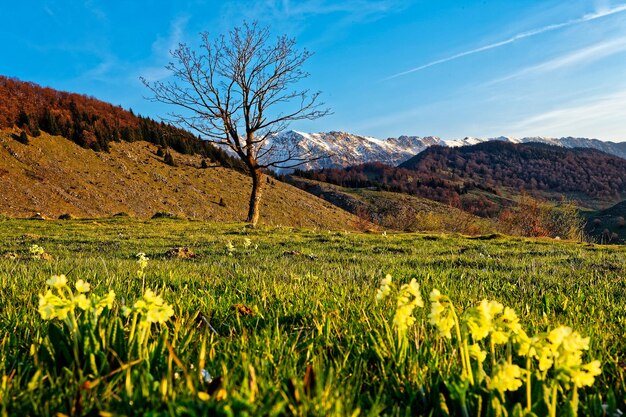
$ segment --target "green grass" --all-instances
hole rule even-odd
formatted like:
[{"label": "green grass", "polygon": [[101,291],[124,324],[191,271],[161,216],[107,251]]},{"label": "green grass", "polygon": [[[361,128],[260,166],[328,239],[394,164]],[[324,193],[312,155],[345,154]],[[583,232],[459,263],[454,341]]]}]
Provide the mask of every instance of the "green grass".
[{"label": "green grass", "polygon": [[[391,303],[375,304],[375,292],[386,273],[393,275],[396,284],[417,279],[426,301],[433,287],[450,296],[458,310],[477,305],[483,298],[494,299],[516,310],[526,331],[532,334],[566,324],[592,340],[585,360],[600,359],[604,369],[594,386],[581,392],[581,415],[602,415],[600,405],[614,397],[618,408],[626,411],[624,386],[626,349],[626,248],[495,236],[485,239],[448,235],[396,234],[362,234],[286,228],[247,229],[243,224],[219,224],[170,220],[142,221],[122,218],[44,222],[0,219],[0,378],[0,403],[3,415],[96,415],[103,411],[128,415],[201,415],[207,413],[265,415],[398,415],[445,415],[440,401],[447,401],[452,415],[456,410],[445,383],[461,371],[455,349],[437,337],[427,321],[428,308],[416,310],[417,324],[410,329],[406,358],[399,358],[385,342],[394,308]],[[149,374],[140,364],[113,374],[121,366],[108,351],[108,371],[86,373],[82,380],[59,365],[45,365],[40,355],[30,356],[49,338],[50,326],[37,312],[38,296],[46,291],[45,281],[53,274],[66,274],[71,284],[80,278],[91,283],[93,292],[102,296],[112,289],[117,293],[117,305],[105,315],[115,321],[122,303],[130,306],[142,293],[135,254],[143,251],[150,259],[146,272],[146,288],[154,289],[174,306],[175,315],[166,326],[154,325]],[[209,385],[194,376],[189,383],[173,379],[173,372],[183,373],[200,364],[203,339],[206,347],[205,369],[215,378]],[[164,253],[174,246],[188,246],[199,256],[194,259],[168,259]],[[53,260],[29,259],[29,249],[34,243],[44,248]],[[254,310],[254,315],[239,314],[233,304],[242,304]],[[103,383],[87,390],[83,382],[104,376]],[[157,341],[166,340],[173,345],[172,353]],[[236,248],[231,256],[225,248],[229,240]],[[209,393],[208,401],[200,400],[195,392]],[[7,253],[16,253],[20,259],[8,259]],[[129,321],[120,321],[128,333]],[[246,237],[253,243],[245,250]]]}]

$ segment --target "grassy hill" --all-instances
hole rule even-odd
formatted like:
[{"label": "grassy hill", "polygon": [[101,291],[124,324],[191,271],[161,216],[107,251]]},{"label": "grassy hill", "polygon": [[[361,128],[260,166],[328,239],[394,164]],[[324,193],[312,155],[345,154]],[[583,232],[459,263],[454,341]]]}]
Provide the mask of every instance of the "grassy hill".
[{"label": "grassy hill", "polygon": [[438,231],[455,232],[467,234],[482,234],[494,232],[495,228],[491,221],[468,213],[462,210],[427,198],[401,193],[365,188],[349,188],[295,176],[290,176],[287,181],[298,187],[364,219],[393,230],[410,231]]},{"label": "grassy hill", "polygon": [[[12,217],[29,217],[36,213],[53,218],[66,213],[79,217],[95,217],[108,216],[122,212],[145,219],[159,212],[168,212],[194,219],[209,219],[217,221],[242,221],[246,217],[250,186],[248,177],[234,170],[209,162],[208,168],[201,168],[203,159],[200,155],[184,155],[171,150],[176,167],[165,164],[163,157],[157,156],[158,146],[143,141],[131,142],[111,142],[109,152],[97,152],[83,148],[64,138],[43,133],[38,137],[29,137],[29,145],[22,144],[12,136],[18,130],[0,130],[0,213]],[[322,200],[294,187],[272,179],[266,186],[260,222],[270,225],[285,225],[340,229],[351,228],[356,220],[352,215]]]},{"label": "grassy hill", "polygon": [[597,241],[614,243],[626,241],[626,200],[603,210],[588,213],[587,232],[596,237]]}]

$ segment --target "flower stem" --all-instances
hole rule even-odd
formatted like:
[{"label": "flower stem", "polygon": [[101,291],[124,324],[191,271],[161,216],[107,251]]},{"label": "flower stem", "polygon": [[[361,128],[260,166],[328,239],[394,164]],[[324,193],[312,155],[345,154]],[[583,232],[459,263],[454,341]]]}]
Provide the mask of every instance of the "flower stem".
[{"label": "flower stem", "polygon": [[571,401],[573,410],[574,412],[574,416],[577,416],[578,406],[578,387],[575,383],[573,387],[572,397]]},{"label": "flower stem", "polygon": [[459,321],[458,317],[451,302],[450,301],[449,308],[451,309],[454,320],[457,339],[464,373],[469,379],[471,384],[474,385],[474,380],[469,355],[469,350],[467,344],[467,340],[462,338]]},{"label": "flower stem", "polygon": [[553,381],[552,388],[552,395],[550,409],[550,417],[556,417],[557,397],[557,384]]},{"label": "flower stem", "polygon": [[527,411],[530,412],[531,410],[532,403],[531,388],[531,360],[530,356],[528,356],[526,362],[526,389]]}]

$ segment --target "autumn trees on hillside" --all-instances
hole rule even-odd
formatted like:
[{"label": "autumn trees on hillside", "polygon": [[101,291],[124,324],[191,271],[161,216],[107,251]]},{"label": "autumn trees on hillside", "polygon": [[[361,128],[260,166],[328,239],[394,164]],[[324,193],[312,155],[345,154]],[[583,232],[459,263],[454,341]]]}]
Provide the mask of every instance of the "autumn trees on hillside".
[{"label": "autumn trees on hillside", "polygon": [[607,201],[615,201],[626,196],[626,160],[592,149],[570,149],[540,144],[514,144],[498,142],[455,148],[434,146],[419,154],[399,167],[393,167],[378,163],[369,163],[351,167],[294,173],[299,176],[353,188],[371,187],[420,196],[442,202],[482,216],[491,217],[497,216],[502,207],[493,198],[523,192],[538,195],[546,192],[554,194],[578,195],[583,198],[601,199]]},{"label": "autumn trees on hillside", "polygon": [[9,128],[15,126],[32,136],[38,136],[40,131],[65,137],[84,147],[100,151],[108,150],[110,142],[121,141],[131,142],[141,140],[147,141],[163,147],[168,147],[185,154],[199,154],[226,165],[242,169],[238,160],[229,156],[222,150],[198,138],[191,133],[162,122],[157,122],[149,118],[135,116],[132,112],[87,96],[63,92],[10,78],[0,76],[0,128]]}]

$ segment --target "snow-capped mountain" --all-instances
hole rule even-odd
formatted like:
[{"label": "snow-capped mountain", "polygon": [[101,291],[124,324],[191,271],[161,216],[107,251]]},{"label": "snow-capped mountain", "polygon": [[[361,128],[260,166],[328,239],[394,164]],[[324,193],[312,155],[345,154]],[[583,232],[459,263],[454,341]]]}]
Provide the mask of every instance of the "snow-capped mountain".
[{"label": "snow-capped mountain", "polygon": [[[569,148],[579,147],[584,148],[592,148],[621,157],[626,159],[626,142],[619,143],[602,141],[597,139],[566,137],[561,138],[539,137],[530,137],[518,138],[503,136],[487,139],[471,137],[455,140],[443,140],[437,137],[401,136],[397,138],[379,139],[342,132],[312,133],[306,133],[295,131],[287,131],[270,139],[277,149],[283,150],[289,149],[293,152],[301,155],[308,154],[313,160],[297,167],[304,170],[315,169],[344,167],[369,162],[380,162],[394,166],[398,165],[433,145],[447,146],[451,147],[473,145],[484,142],[497,140],[515,143],[523,143],[536,142]],[[285,155],[280,153],[271,155],[273,160],[285,159]],[[277,169],[278,172],[285,173],[292,171],[292,169]]]},{"label": "snow-capped mountain", "polygon": [[[376,161],[391,165],[398,165],[430,146],[442,143],[441,139],[434,137],[403,136],[384,140],[342,132],[312,133],[306,133],[294,131],[288,131],[272,138],[271,141],[275,148],[283,150],[283,152],[271,155],[273,160],[285,160],[287,150],[291,150],[291,154],[310,155],[313,160],[299,166],[298,169],[305,169],[336,168]],[[291,169],[276,169],[283,173],[291,171]]]},{"label": "snow-capped mountain", "polygon": [[472,145],[488,141],[502,141],[514,143],[532,143],[530,142],[541,143],[568,148],[590,148],[602,151],[626,159],[626,142],[616,143],[617,142],[602,141],[598,139],[567,137],[558,138],[542,137],[531,137],[517,138],[504,136],[494,138],[484,139],[472,137],[467,137],[463,139],[443,141],[446,146],[463,146]]}]

